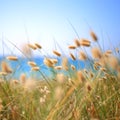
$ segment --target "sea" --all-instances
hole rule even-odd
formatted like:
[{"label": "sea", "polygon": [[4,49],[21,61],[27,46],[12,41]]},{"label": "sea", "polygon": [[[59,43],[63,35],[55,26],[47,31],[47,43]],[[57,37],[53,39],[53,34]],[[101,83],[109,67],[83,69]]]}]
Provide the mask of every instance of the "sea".
[{"label": "sea", "polygon": [[[12,67],[13,72],[9,74],[10,75],[6,78],[11,79],[19,79],[21,74],[23,73],[26,74],[27,77],[31,77],[37,79],[42,79],[43,77],[44,76],[51,77],[55,75],[57,73],[61,73],[61,72],[65,74],[69,74],[69,73],[74,71],[70,70],[68,71],[70,72],[63,70],[55,70],[52,68],[48,67],[43,63],[44,59],[44,57],[37,57],[30,59],[25,58],[21,57],[17,60],[19,61],[12,61],[5,59],[7,58],[0,57],[0,71],[2,71],[1,64],[2,61],[6,61],[7,63],[10,67],[11,69]],[[71,64],[75,66],[76,68],[76,70],[80,70],[86,68],[84,67],[89,66],[89,62],[87,60],[86,62],[78,60],[73,60],[70,58],[68,58],[68,61],[69,65],[68,63],[69,67],[68,65],[69,69]],[[34,71],[30,69],[32,68],[28,65],[28,61],[30,61],[30,60],[35,62],[40,69],[39,71]],[[62,59],[63,58],[56,58],[58,61],[59,62],[55,65],[57,66],[61,65]]]}]

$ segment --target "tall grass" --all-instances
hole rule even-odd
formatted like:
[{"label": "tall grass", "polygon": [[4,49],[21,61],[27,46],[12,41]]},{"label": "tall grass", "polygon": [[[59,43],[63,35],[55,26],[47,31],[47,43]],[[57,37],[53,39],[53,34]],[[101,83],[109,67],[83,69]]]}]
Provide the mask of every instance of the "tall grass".
[{"label": "tall grass", "polygon": [[[100,47],[93,46],[95,42],[99,45],[97,36],[92,30],[90,33],[91,37],[91,41],[84,38],[80,39],[76,39],[73,41],[73,45],[67,46],[70,51],[69,56],[65,56],[59,51],[53,49],[53,57],[43,55],[44,57],[43,63],[46,67],[46,69],[50,70],[52,75],[48,76],[42,70],[40,65],[35,62],[32,56],[30,51],[36,52],[36,50],[41,51],[42,47],[39,43],[31,44],[27,44],[23,51],[18,48],[13,44],[27,59],[27,63],[33,72],[33,73],[38,72],[41,77],[40,81],[31,76],[32,71],[27,74],[23,72],[18,78],[14,78],[15,71],[23,65],[19,61],[19,57],[9,55],[4,59],[0,61],[1,66],[0,71],[0,119],[3,120],[119,120],[120,118],[120,67],[119,48],[117,48],[117,51],[110,51],[112,50],[103,51]],[[9,66],[9,62],[19,62],[18,67],[13,69],[13,66]],[[88,55],[85,47],[90,47],[92,56]],[[83,70],[80,66],[82,60],[85,64]],[[77,51],[76,55],[73,51]],[[77,66],[75,65],[77,61]]]}]

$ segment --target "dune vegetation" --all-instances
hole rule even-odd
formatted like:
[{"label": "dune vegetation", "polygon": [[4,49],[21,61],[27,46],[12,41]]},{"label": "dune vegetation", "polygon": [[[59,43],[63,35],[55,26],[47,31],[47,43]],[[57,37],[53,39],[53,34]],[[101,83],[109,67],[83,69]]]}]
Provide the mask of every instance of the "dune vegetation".
[{"label": "dune vegetation", "polygon": [[[89,40],[85,38],[78,38],[73,40],[73,44],[68,46],[69,52],[68,56],[63,55],[61,51],[56,49],[52,51],[53,53],[53,57],[45,55],[43,55],[43,63],[49,71],[52,71],[50,76],[46,74],[42,71],[42,66],[38,64],[32,59],[31,51],[33,52],[40,51],[43,49],[40,43],[29,43],[24,46],[22,50],[16,47],[23,55],[27,59],[26,63],[30,68],[34,72],[30,72],[26,75],[23,70],[23,72],[17,79],[13,78],[14,74],[18,69],[10,65],[10,63],[19,62],[19,56],[12,55],[8,55],[3,59],[0,60],[0,120],[120,120],[120,57],[119,48],[103,50],[99,43],[99,40],[96,34],[91,30],[90,35],[91,39]],[[37,79],[28,75],[32,73],[33,75],[36,71],[42,77]],[[81,66],[81,61],[85,64],[83,69]],[[21,62],[18,67],[22,66]],[[89,53],[88,53],[86,49],[89,49]]]}]

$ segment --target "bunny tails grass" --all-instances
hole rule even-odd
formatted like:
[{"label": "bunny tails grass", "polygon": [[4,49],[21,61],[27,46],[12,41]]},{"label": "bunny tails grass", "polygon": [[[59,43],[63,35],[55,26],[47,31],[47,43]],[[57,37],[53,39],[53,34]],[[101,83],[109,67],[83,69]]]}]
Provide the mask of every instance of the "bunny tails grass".
[{"label": "bunny tails grass", "polygon": [[[120,120],[120,58],[119,49],[118,45],[113,51],[113,48],[102,48],[98,43],[98,36],[92,31],[90,31],[90,38],[93,40],[91,41],[85,38],[79,39],[79,36],[77,35],[78,39],[72,39],[72,44],[65,45],[67,50],[62,50],[62,46],[57,46],[50,52],[53,54],[47,54],[47,49],[45,52],[44,46],[40,46],[42,45],[33,41],[33,44],[29,43],[23,45],[21,50],[14,45],[15,49],[15,53],[17,49],[22,55],[11,54],[5,55],[0,60],[0,120]],[[36,56],[36,52],[40,52],[41,53]],[[57,52],[56,47],[60,47]],[[14,54],[14,51],[10,52]],[[35,52],[35,57],[33,56]]]}]

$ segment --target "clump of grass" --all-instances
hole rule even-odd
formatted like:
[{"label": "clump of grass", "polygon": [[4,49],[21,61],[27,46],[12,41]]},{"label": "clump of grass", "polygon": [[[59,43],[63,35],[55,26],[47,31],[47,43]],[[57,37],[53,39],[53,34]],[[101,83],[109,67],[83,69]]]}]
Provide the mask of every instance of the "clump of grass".
[{"label": "clump of grass", "polygon": [[[115,52],[110,50],[104,51],[100,48],[95,46],[92,46],[92,42],[98,42],[98,38],[96,34],[92,31],[90,33],[93,41],[86,39],[77,39],[73,40],[74,45],[67,46],[70,51],[71,49],[69,56],[64,56],[59,52],[55,50],[51,51],[57,57],[43,56],[43,64],[45,68],[51,72],[50,76],[45,74],[42,70],[42,66],[35,62],[32,56],[31,51],[43,49],[39,43],[30,44],[26,44],[21,52],[25,56],[27,60],[26,65],[30,66],[30,71],[27,73],[23,72],[18,78],[14,78],[15,71],[22,67],[22,63],[20,63],[19,58],[13,55],[6,56],[7,59],[1,61],[0,74],[0,119],[3,120],[5,119],[10,120],[72,120],[111,120],[120,120],[120,58],[116,55],[119,54],[118,48],[116,54],[113,53]],[[14,61],[18,62],[18,66],[14,69],[9,64]],[[85,49],[86,47],[90,47],[92,56],[88,55]],[[81,61],[88,65],[83,68],[80,67]],[[39,73],[37,77],[42,76],[39,80],[34,78],[34,74]]]}]

